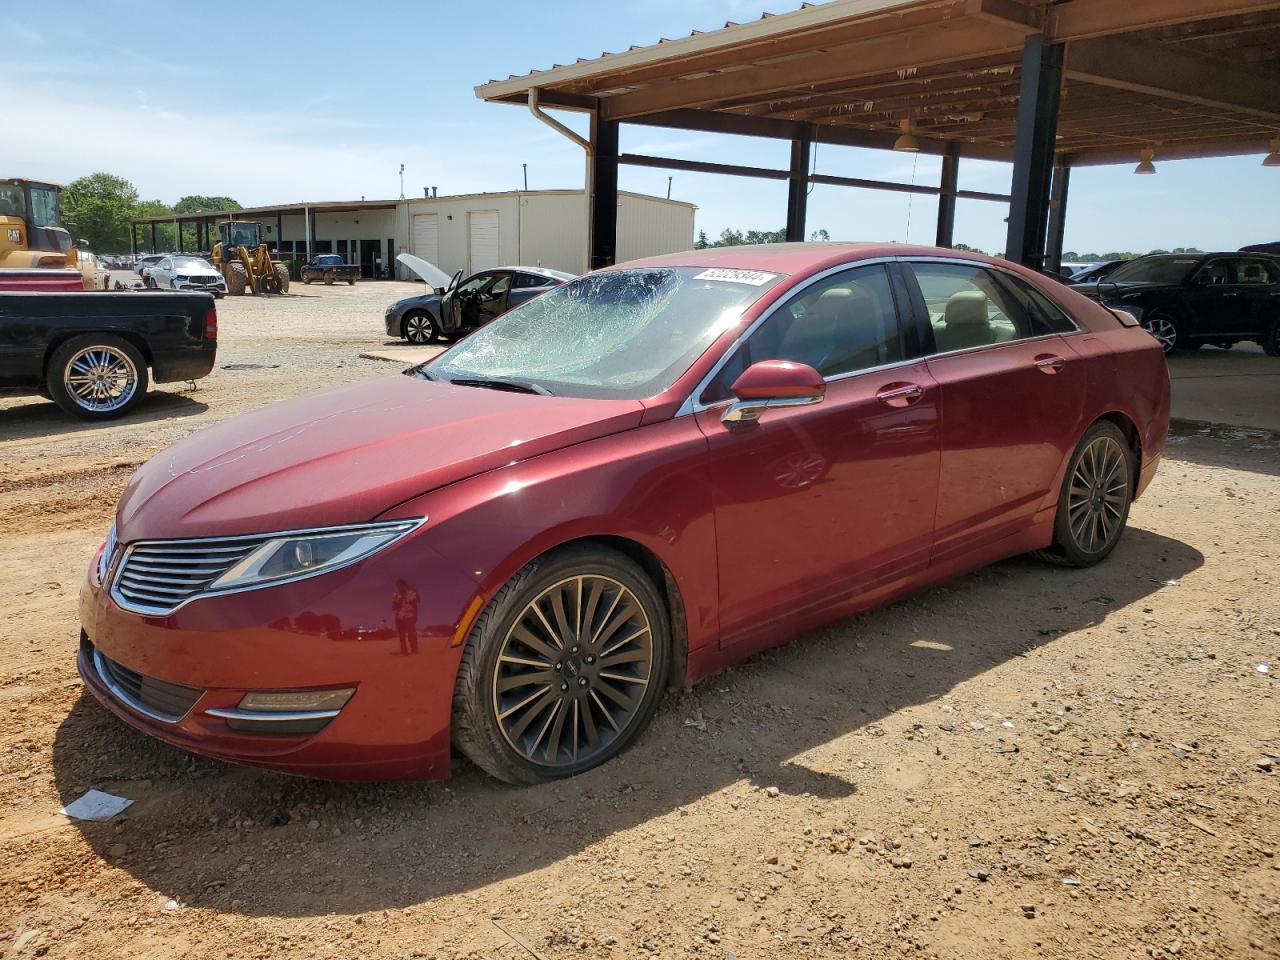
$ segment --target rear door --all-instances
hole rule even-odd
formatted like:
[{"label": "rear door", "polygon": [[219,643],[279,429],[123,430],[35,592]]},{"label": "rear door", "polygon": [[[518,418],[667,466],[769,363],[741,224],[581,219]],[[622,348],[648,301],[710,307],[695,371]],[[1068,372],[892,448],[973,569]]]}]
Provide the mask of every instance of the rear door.
[{"label": "rear door", "polygon": [[1236,267],[1237,292],[1241,308],[1242,333],[1260,335],[1267,333],[1272,323],[1280,318],[1280,262],[1266,257],[1244,256],[1239,258]]},{"label": "rear door", "polygon": [[1082,360],[1071,349],[1068,336],[1076,330],[1074,324],[1031,285],[1009,273],[966,262],[920,260],[907,264],[915,306],[927,316],[928,370],[941,389],[941,459],[933,560],[937,564],[1022,530],[1048,504],[1056,502],[1058,471],[1079,438],[1086,378]]}]

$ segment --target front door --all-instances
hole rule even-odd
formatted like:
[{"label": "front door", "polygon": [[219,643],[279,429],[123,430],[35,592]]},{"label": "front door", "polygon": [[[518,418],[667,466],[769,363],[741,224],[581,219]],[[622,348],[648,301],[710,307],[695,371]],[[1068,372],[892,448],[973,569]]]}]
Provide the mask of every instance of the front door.
[{"label": "front door", "polygon": [[[1055,503],[1058,472],[1080,436],[1085,370],[1063,334],[1075,330],[1070,320],[1020,278],[965,262],[911,262],[909,272],[918,283],[917,308],[927,309],[933,344],[927,366],[940,388],[942,413],[941,461],[933,562],[941,563],[1028,526],[1046,503]],[[1043,310],[1030,298],[1034,293],[1044,305]]]},{"label": "front door", "polygon": [[[695,415],[711,446],[706,478],[714,497],[719,565],[722,644],[759,647],[788,632],[782,624],[840,603],[926,565],[931,549],[939,457],[939,395],[924,363],[910,359],[885,266],[873,265],[846,270],[813,283],[773,311],[729,360],[699,399],[706,407]],[[770,358],[809,363],[828,380],[825,400],[812,406],[770,409],[753,425],[728,425],[721,421],[732,382],[748,365]]]}]

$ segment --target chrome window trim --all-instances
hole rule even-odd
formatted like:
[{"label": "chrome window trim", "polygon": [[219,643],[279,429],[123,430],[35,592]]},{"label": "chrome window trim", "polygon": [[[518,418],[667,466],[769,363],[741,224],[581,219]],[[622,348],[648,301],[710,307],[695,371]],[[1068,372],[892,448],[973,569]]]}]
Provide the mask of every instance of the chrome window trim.
[{"label": "chrome window trim", "polygon": [[[863,266],[884,265],[895,263],[910,265],[917,263],[938,263],[971,267],[996,271],[1026,282],[1019,274],[1002,266],[963,258],[939,256],[900,256],[857,260],[829,268],[788,290],[786,296],[773,304],[732,342],[709,372],[697,385],[673,416],[679,417],[721,407],[732,400],[723,400],[708,404],[701,403],[698,399],[741,345],[780,308],[810,286],[837,273]],[[852,377],[877,373],[938,358],[975,352],[1013,344],[1035,342],[1058,337],[1072,337],[1086,332],[1069,312],[1048,295],[1044,294],[1061,310],[1074,329],[1060,333],[1051,333],[992,344],[979,345],[951,351],[929,353],[903,360],[825,377],[825,383],[838,382]],[[905,318],[899,304],[899,322],[909,318],[914,309],[909,304]]]},{"label": "chrome window trim", "polygon": [[132,710],[155,721],[171,725],[177,724],[191,712],[190,707],[181,717],[162,713],[135,699],[113,680],[109,670],[103,662],[103,654],[95,647],[93,653],[93,666],[100,680],[114,697]]},{"label": "chrome window trim", "polygon": [[340,709],[307,711],[287,711],[271,712],[242,710],[234,708],[210,708],[203,711],[208,715],[228,720],[285,722],[292,721],[310,721],[335,718],[340,713]]},{"label": "chrome window trim", "polygon": [[129,543],[119,555],[108,591],[111,598],[122,610],[148,616],[169,616],[194,601],[205,598],[226,596],[259,589],[293,583],[338,571],[368,558],[369,554],[311,572],[265,582],[215,590],[199,590],[173,606],[157,606],[133,603],[118,592],[118,583],[127,566],[128,559],[136,547],[160,545],[169,546],[198,545],[211,542],[262,541],[309,535],[339,535],[345,532],[368,529],[380,524],[411,523],[404,531],[374,552],[388,548],[420,529],[427,522],[428,517],[411,518],[327,527],[307,528],[274,532],[215,537],[140,540]]}]

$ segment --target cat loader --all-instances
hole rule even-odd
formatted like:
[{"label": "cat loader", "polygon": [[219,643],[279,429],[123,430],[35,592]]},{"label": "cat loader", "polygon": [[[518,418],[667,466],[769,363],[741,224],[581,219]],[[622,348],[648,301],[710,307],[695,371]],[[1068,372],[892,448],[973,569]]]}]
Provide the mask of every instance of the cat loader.
[{"label": "cat loader", "polygon": [[219,241],[213,248],[211,259],[213,265],[224,277],[229,295],[236,296],[246,293],[261,294],[287,293],[289,288],[289,272],[284,264],[272,261],[267,246],[261,242],[260,224],[256,222],[226,221],[218,225]]}]

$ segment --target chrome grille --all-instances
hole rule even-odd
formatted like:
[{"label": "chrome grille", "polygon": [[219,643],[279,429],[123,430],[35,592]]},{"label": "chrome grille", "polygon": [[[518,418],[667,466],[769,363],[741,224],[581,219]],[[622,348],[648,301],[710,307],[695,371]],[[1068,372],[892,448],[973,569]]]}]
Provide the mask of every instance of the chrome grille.
[{"label": "chrome grille", "polygon": [[112,593],[117,602],[123,607],[145,613],[167,613],[202,591],[210,584],[270,538],[263,536],[203,540],[139,542],[129,547],[119,566]]},{"label": "chrome grille", "polygon": [[168,682],[144,675],[115,662],[95,649],[93,655],[95,668],[106,685],[115,696],[139,712],[165,722],[173,723],[182,719],[195,704],[202,694],[202,690]]}]

